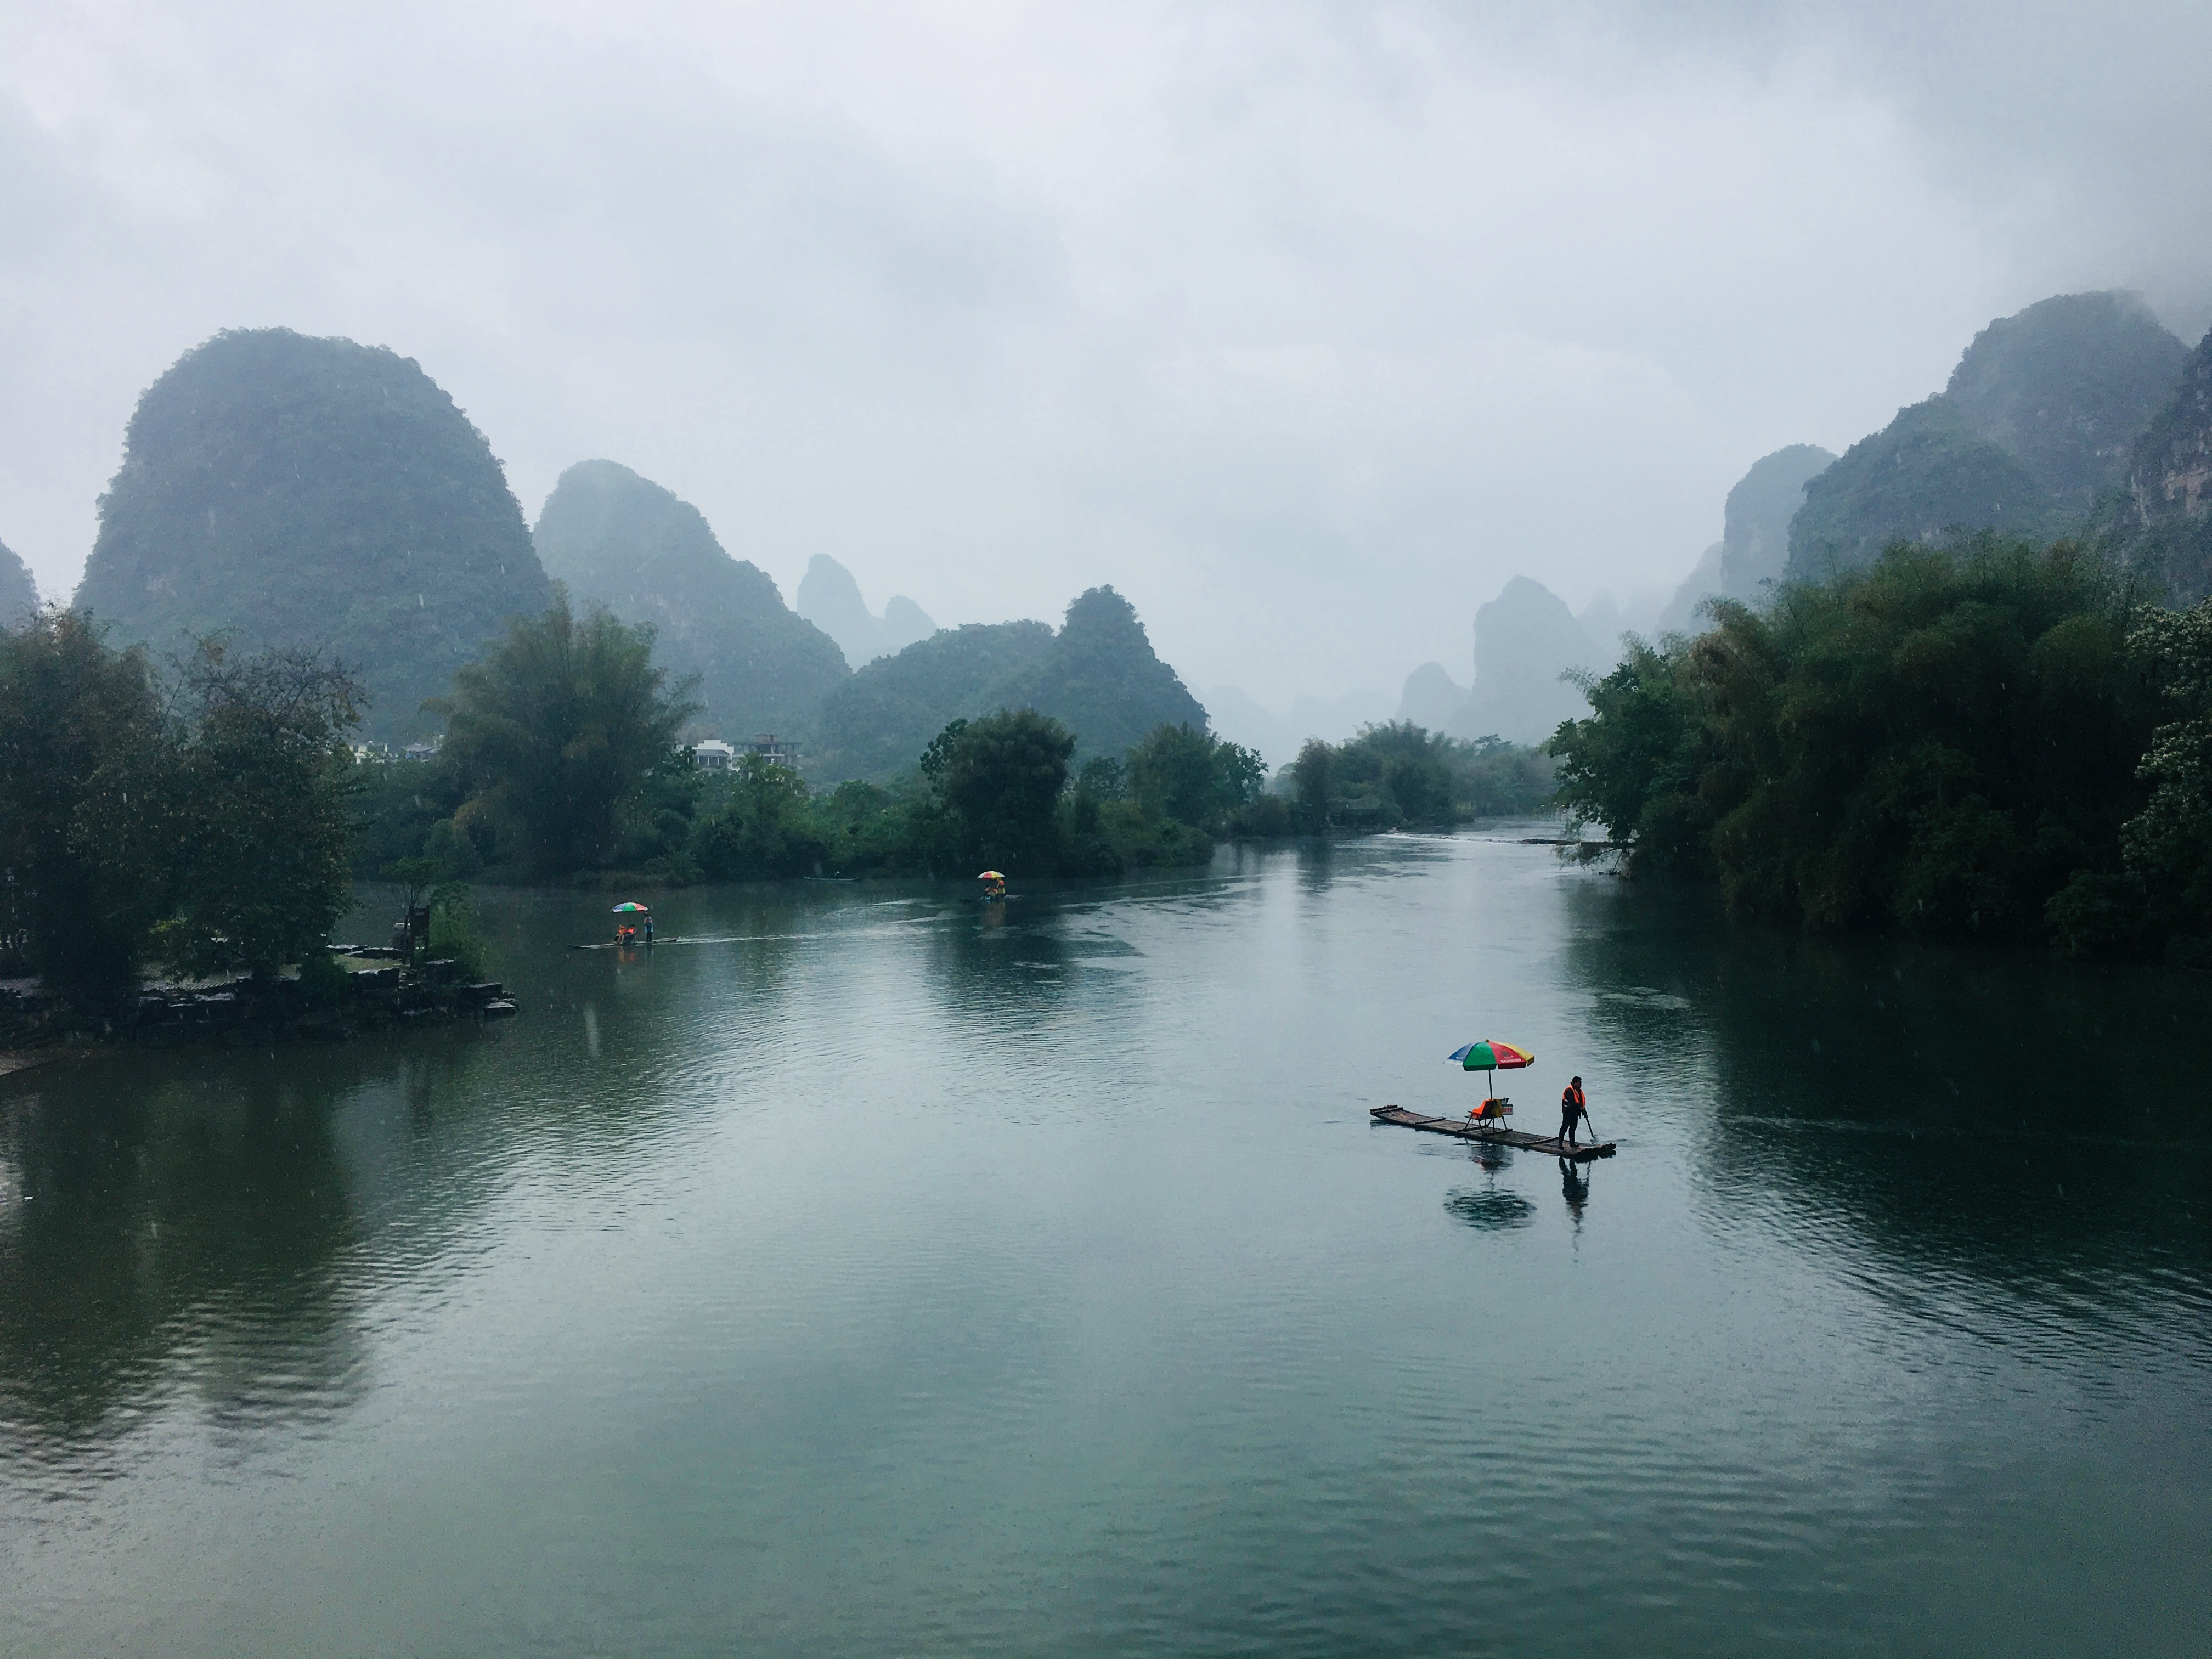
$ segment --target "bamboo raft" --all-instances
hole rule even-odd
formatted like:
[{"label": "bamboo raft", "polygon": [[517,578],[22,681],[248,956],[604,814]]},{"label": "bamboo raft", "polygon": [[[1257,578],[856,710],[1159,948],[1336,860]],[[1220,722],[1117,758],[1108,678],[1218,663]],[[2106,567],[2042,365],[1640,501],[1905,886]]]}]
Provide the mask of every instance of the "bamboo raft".
[{"label": "bamboo raft", "polygon": [[1395,1103],[1370,1109],[1370,1117],[1377,1122],[1448,1135],[1467,1140],[1517,1147],[1564,1158],[1578,1163],[1614,1156],[1616,1144],[1608,1140],[1570,1144],[1555,1136],[1545,1137],[1459,1118],[1419,1116]]}]

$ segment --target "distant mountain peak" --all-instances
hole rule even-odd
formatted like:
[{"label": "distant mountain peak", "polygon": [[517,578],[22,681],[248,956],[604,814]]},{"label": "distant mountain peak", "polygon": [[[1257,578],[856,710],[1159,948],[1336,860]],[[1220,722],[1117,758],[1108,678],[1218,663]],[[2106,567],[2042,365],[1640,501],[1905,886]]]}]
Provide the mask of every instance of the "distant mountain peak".
[{"label": "distant mountain peak", "polygon": [[915,601],[900,594],[892,597],[880,617],[869,611],[856,579],[838,560],[818,553],[811,557],[796,593],[796,611],[837,642],[850,665],[856,669],[878,658],[890,655],[937,632],[936,625]]},{"label": "distant mountain peak", "polygon": [[1474,623],[1474,678],[1471,694],[1451,734],[1468,738],[1495,734],[1519,743],[1541,742],[1559,723],[1584,711],[1580,690],[1560,677],[1569,670],[1595,672],[1608,665],[1613,657],[1591,640],[1566,604],[1541,582],[1517,574],[1505,584],[1496,599],[1477,609]]},{"label": "distant mountain peak", "polygon": [[1807,486],[1838,459],[1822,446],[1796,443],[1771,453],[1756,460],[1729,493],[1724,506],[1718,593],[1748,603],[1759,598],[1761,583],[1784,577],[1788,562],[1790,524],[1804,501]]},{"label": "distant mountain peak", "polygon": [[1432,661],[1422,664],[1408,675],[1403,688],[1395,720],[1412,722],[1433,731],[1445,731],[1457,721],[1469,699],[1470,690],[1456,683],[1441,664]]},{"label": "distant mountain peak", "polygon": [[581,599],[600,604],[627,622],[651,623],[657,631],[655,658],[678,678],[696,674],[702,724],[740,737],[770,732],[787,732],[807,722],[822,698],[846,678],[846,665],[832,640],[786,607],[775,580],[757,566],[727,553],[702,513],[665,487],[611,459],[580,461],[563,472],[541,511],[533,537],[547,569]]}]

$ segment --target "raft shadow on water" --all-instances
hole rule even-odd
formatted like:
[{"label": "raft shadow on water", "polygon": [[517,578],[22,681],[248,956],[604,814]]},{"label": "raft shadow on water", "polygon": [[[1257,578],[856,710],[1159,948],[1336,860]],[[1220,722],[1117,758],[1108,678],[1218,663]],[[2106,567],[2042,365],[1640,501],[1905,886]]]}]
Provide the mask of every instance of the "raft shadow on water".
[{"label": "raft shadow on water", "polygon": [[1484,1231],[1506,1231],[1526,1225],[1534,1218],[1535,1206],[1517,1194],[1493,1189],[1480,1190],[1459,1189],[1448,1194],[1443,1206],[1456,1219]]}]

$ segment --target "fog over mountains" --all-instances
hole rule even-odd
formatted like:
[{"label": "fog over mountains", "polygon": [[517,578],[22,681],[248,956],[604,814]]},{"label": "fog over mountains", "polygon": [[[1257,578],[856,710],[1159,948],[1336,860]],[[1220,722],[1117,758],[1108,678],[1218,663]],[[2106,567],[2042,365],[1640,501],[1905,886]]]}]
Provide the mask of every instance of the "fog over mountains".
[{"label": "fog over mountains", "polygon": [[307,336],[386,343],[420,362],[484,434],[532,509],[580,458],[611,457],[677,493],[793,599],[812,552],[832,551],[878,610],[905,592],[942,623],[1056,617],[1072,593],[1111,580],[1194,686],[1240,685],[1267,710],[1382,686],[1431,659],[1470,682],[1473,611],[1522,574],[1582,612],[1604,591],[1632,612],[1646,584],[1674,586],[1717,534],[1720,501],[1756,458],[1801,441],[1840,453],[1940,388],[1976,331],[2049,295],[2139,289],[2161,325],[2193,343],[2212,310],[2212,106],[2201,93],[2212,14],[2201,6],[1675,7],[1266,6],[983,8],[392,6],[346,12],[242,0],[209,9],[15,8],[0,25],[0,176],[9,182],[0,364],[0,532],[54,596],[76,588],[134,401],[179,351],[223,327],[284,323]]},{"label": "fog over mountains", "polygon": [[813,556],[797,591],[795,610],[836,642],[849,666],[857,669],[878,658],[893,654],[936,632],[936,624],[911,599],[894,594],[879,617],[868,610],[856,580],[842,564],[824,554]]},{"label": "fog over mountains", "polygon": [[[76,597],[126,641],[173,652],[192,636],[220,629],[240,644],[329,645],[361,666],[373,697],[370,730],[388,736],[428,729],[419,710],[512,615],[541,608],[556,578],[579,600],[655,627],[659,659],[702,704],[696,727],[740,738],[770,731],[814,744],[817,763],[875,776],[911,760],[919,726],[1012,700],[1070,718],[1087,753],[1117,753],[1152,722],[1208,720],[1112,586],[1087,589],[1057,631],[1040,623],[970,623],[945,631],[902,595],[872,612],[852,572],[828,556],[814,556],[792,607],[761,564],[731,556],[698,507],[624,465],[596,459],[565,469],[530,532],[485,438],[415,361],[384,348],[270,329],[224,331],[185,354],[146,390],[125,433],[124,464],[101,501],[100,532]],[[2096,538],[2133,562],[2153,588],[2182,599],[2212,588],[2212,335],[2192,353],[2131,295],[2095,291],[2041,301],[1976,332],[1941,392],[1836,456],[1817,444],[1791,443],[1754,461],[1718,503],[1719,534],[1662,600],[1663,565],[1625,604],[1601,592],[1577,615],[1540,569],[1431,608],[1464,617],[1462,651],[1414,665],[1400,690],[1301,696],[1283,713],[1230,684],[1209,694],[1215,730],[1280,765],[1310,737],[1340,741],[1364,724],[1397,717],[1456,736],[1538,743],[1583,707],[1571,675],[1607,672],[1624,635],[1695,630],[1710,599],[1765,604],[1777,582],[1869,561],[1885,543],[1982,529]],[[21,564],[0,557],[0,605],[22,613],[37,598]]]},{"label": "fog over mountains", "polygon": [[2150,588],[2185,603],[2212,588],[2212,333],[2192,353],[2131,294],[2095,292],[2056,296],[1989,324],[1966,345],[1943,391],[1905,410],[1839,457],[1815,444],[1792,444],[1759,459],[1725,496],[1720,538],[1707,546],[1665,603],[1647,611],[1601,594],[1578,617],[1541,580],[1519,574],[1474,612],[1471,683],[1463,689],[1443,663],[1424,663],[1407,680],[1395,715],[1461,736],[1499,735],[1535,743],[1583,708],[1568,672],[1605,672],[1619,658],[1619,635],[1696,632],[1712,599],[1765,604],[1775,583],[1869,562],[1892,540],[1933,542],[1960,531],[1994,530],[2042,538],[2070,534],[2106,542],[2143,572]]}]

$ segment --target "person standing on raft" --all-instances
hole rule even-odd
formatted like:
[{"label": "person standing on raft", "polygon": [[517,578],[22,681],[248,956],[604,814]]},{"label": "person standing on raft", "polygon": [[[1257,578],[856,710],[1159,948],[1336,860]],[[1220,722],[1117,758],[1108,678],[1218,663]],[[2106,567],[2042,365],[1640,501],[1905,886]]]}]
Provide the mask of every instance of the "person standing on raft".
[{"label": "person standing on raft", "polygon": [[1566,1146],[1575,1146],[1577,1123],[1587,1123],[1586,1099],[1580,1076],[1575,1076],[1563,1092],[1561,1102],[1562,1121],[1558,1139]]}]

